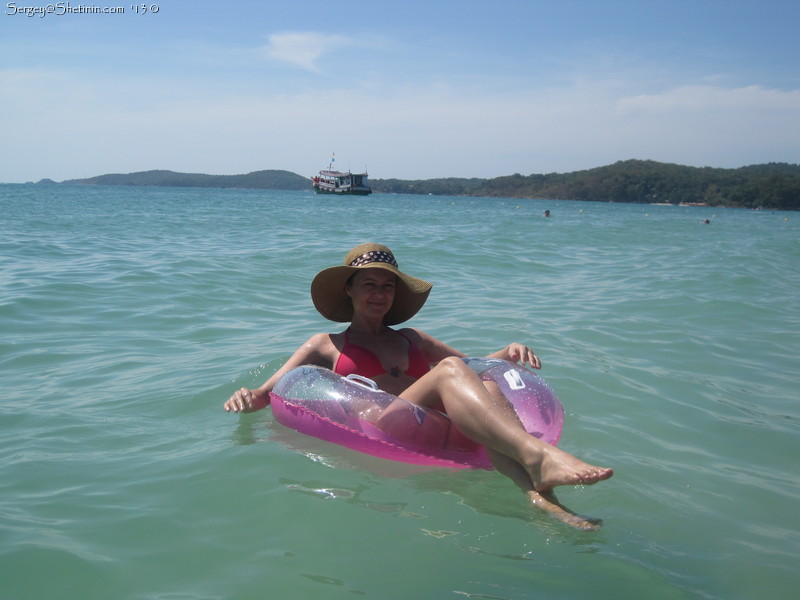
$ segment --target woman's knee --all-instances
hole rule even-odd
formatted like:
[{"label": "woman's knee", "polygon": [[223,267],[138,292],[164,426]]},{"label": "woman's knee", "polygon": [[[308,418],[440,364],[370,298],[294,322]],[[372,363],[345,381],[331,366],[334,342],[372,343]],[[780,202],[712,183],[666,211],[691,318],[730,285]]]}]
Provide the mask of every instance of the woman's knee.
[{"label": "woman's knee", "polygon": [[466,369],[471,371],[464,361],[458,357],[450,356],[452,357],[447,357],[438,363],[437,368],[454,372],[462,372]]},{"label": "woman's knee", "polygon": [[480,383],[480,379],[472,369],[461,359],[457,357],[447,357],[440,362],[436,368],[445,376],[444,378],[447,383],[461,387],[467,386],[471,384],[475,385]]}]

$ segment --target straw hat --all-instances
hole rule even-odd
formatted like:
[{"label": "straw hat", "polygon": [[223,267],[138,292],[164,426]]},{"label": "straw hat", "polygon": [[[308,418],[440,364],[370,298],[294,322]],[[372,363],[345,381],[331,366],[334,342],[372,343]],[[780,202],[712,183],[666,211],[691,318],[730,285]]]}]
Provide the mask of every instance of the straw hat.
[{"label": "straw hat", "polygon": [[384,324],[391,325],[406,321],[419,311],[429,295],[432,284],[401,272],[391,251],[388,247],[379,244],[367,243],[355,247],[346,254],[343,265],[331,267],[323,270],[316,275],[311,284],[311,296],[316,309],[327,319],[337,322],[350,322],[353,317],[353,308],[352,301],[345,291],[345,284],[352,275],[361,269],[372,268],[380,268],[397,274],[397,281],[394,302],[384,319]]}]

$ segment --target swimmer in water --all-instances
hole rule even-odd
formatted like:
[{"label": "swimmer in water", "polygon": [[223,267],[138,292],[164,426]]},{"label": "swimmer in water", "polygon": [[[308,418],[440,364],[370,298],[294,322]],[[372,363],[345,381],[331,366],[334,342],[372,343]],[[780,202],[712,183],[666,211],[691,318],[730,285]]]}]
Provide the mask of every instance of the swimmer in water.
[{"label": "swimmer in water", "polygon": [[[343,332],[316,334],[303,344],[282,367],[257,389],[240,388],[225,402],[224,409],[230,412],[249,412],[265,408],[269,403],[269,392],[286,372],[301,365],[312,364],[331,369],[342,375],[357,373],[373,379],[382,390],[422,407],[444,411],[460,432],[485,447],[494,467],[520,486],[533,505],[541,508],[565,522],[581,529],[597,529],[600,521],[579,516],[562,506],[552,492],[556,486],[589,485],[612,477],[613,469],[591,465],[527,433],[512,407],[493,382],[484,382],[461,359],[466,355],[418,329],[389,327],[409,319],[420,310],[429,295],[432,284],[401,272],[390,248],[377,244],[362,244],[348,252],[343,264],[325,269],[316,275],[311,286],[312,299],[317,310],[329,320],[350,324]],[[513,343],[488,356],[541,369],[540,360],[529,346]]]}]

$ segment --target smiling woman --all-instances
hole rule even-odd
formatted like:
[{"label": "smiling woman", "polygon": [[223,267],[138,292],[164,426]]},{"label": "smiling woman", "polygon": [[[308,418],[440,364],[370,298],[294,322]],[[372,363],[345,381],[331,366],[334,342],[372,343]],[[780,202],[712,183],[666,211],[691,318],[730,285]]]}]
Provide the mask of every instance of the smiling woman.
[{"label": "smiling woman", "polygon": [[[592,484],[612,476],[612,469],[590,465],[528,433],[508,399],[492,381],[485,382],[462,360],[467,355],[415,328],[394,329],[389,326],[407,321],[420,310],[429,294],[433,284],[402,272],[391,250],[381,244],[362,244],[348,251],[343,264],[325,269],[316,275],[310,287],[316,309],[331,321],[351,323],[345,331],[332,334],[321,333],[313,336],[295,352],[289,360],[258,389],[239,389],[224,404],[225,411],[248,412],[269,406],[269,395],[285,374],[302,365],[315,365],[329,369],[340,375],[357,375],[370,378],[381,389],[412,405],[445,413],[459,433],[484,447],[494,467],[517,483],[528,496],[532,504],[543,508],[567,523],[583,529],[599,527],[598,521],[578,517],[559,504],[552,491],[554,487],[565,485]],[[513,343],[487,357],[541,367],[539,360],[528,346]]]}]

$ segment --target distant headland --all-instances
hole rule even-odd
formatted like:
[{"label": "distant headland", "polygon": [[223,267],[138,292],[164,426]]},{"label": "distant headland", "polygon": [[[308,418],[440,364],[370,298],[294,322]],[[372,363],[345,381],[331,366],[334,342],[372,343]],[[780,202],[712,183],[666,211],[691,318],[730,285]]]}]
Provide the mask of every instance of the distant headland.
[{"label": "distant headland", "polygon": [[[428,195],[443,195],[638,203],[684,204],[790,210],[800,210],[800,164],[772,163],[729,169],[706,167],[700,168],[646,160],[625,160],[606,166],[576,172],[525,175],[517,174],[488,179],[472,178],[440,178],[420,180],[369,179],[374,192]],[[153,170],[126,174],[110,174],[58,183],[46,178],[37,184],[183,187],[291,190],[311,190],[310,178],[283,170],[263,170],[240,175],[217,175],[182,173],[164,170]]]},{"label": "distant headland", "polygon": [[167,170],[152,170],[125,174],[109,174],[83,179],[63,180],[62,185],[94,185],[127,186],[184,187],[217,188],[297,190],[310,189],[309,178],[284,170],[264,170],[238,175],[215,175],[175,172]]}]

